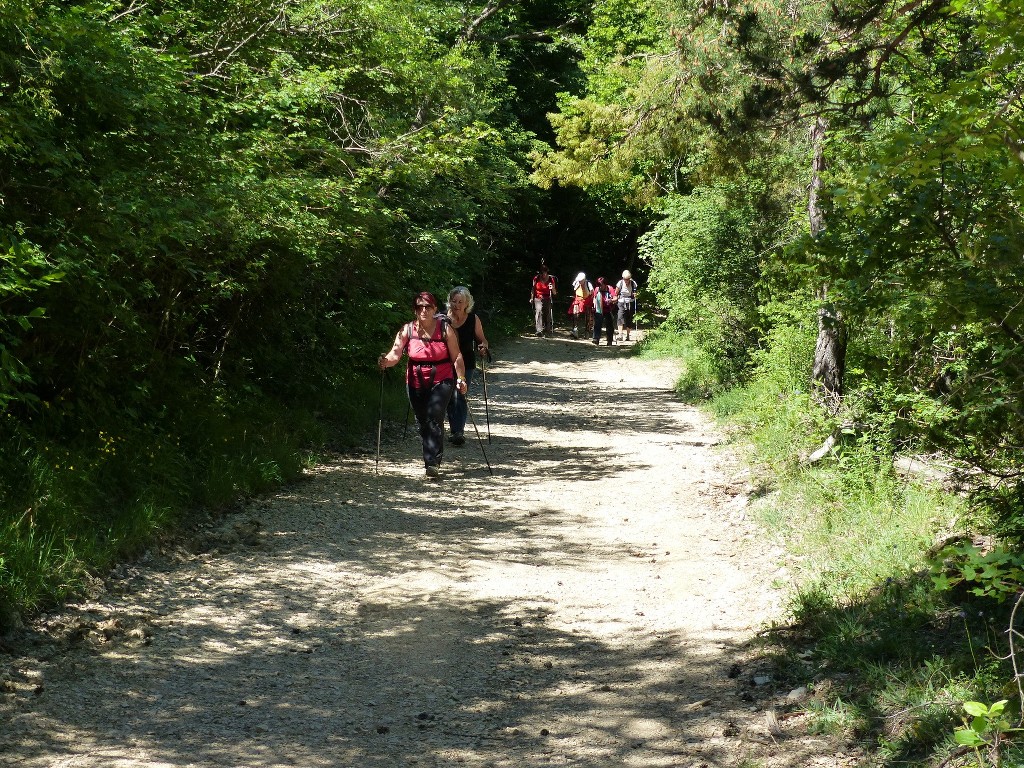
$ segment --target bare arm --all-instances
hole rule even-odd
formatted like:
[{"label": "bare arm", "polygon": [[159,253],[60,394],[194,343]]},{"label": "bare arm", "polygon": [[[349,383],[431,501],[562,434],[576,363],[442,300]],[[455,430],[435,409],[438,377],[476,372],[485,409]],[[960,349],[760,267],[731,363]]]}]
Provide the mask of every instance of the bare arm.
[{"label": "bare arm", "polygon": [[446,324],[446,341],[450,358],[455,368],[457,379],[457,389],[464,394],[468,387],[465,378],[465,363],[459,345],[457,332],[450,326]]},{"label": "bare arm", "polygon": [[382,370],[393,366],[399,362],[405,350],[406,342],[406,336],[403,328],[397,334],[392,348],[385,354],[380,355],[378,359],[378,365]]},{"label": "bare arm", "polygon": [[475,336],[478,347],[482,354],[487,355],[489,348],[489,343],[487,342],[479,316],[475,317]]}]

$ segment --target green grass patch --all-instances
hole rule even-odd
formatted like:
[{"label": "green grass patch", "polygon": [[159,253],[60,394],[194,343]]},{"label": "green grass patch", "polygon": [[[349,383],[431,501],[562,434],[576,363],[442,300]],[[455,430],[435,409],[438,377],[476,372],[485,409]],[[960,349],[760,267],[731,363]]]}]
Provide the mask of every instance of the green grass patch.
[{"label": "green grass patch", "polygon": [[[811,716],[810,731],[857,742],[869,753],[868,763],[887,766],[934,765],[955,754],[953,765],[977,765],[975,754],[961,750],[953,733],[971,719],[964,711],[965,701],[992,703],[1008,698],[1007,711],[1020,714],[1020,698],[1008,658],[1009,600],[1001,603],[972,594],[973,581],[937,592],[930,569],[929,551],[940,534],[963,533],[985,522],[974,519],[964,500],[934,487],[908,482],[893,471],[891,448],[869,430],[846,436],[830,454],[812,466],[803,461],[836,427],[808,392],[810,329],[778,328],[754,357],[755,365],[746,385],[713,395],[707,407],[736,436],[735,447],[745,454],[756,482],[753,508],[766,535],[786,550],[791,596],[788,612],[765,635],[764,660],[771,663],[781,692],[805,685],[814,695],[803,707]],[[680,356],[690,368],[678,387],[684,397],[701,389],[700,377],[711,377],[686,339],[659,338],[655,333],[646,354]],[[1000,747],[1001,765],[1024,765],[1013,742]]]},{"label": "green grass patch", "polygon": [[705,400],[720,389],[722,376],[714,356],[693,341],[691,337],[656,329],[647,334],[636,352],[643,357],[654,359],[674,358],[681,361],[682,372],[676,384],[676,393],[687,402],[696,402]]},{"label": "green grass patch", "polygon": [[762,524],[785,542],[796,563],[799,581],[811,582],[832,596],[855,596],[874,588],[879,582],[925,568],[924,553],[933,542],[938,531],[945,528],[961,509],[960,501],[936,490],[902,483],[889,469],[879,467],[871,460],[864,462],[838,460],[820,468],[810,468],[784,478],[771,499],[759,506]]},{"label": "green grass patch", "polygon": [[[194,398],[166,411],[167,416],[141,422],[133,418],[111,418],[73,432],[18,426],[0,448],[0,621],[43,609],[83,593],[91,574],[101,573],[118,561],[135,555],[188,520],[194,511],[218,509],[238,499],[267,491],[296,478],[324,452],[340,450],[364,442],[375,429],[381,410],[381,378],[373,374],[328,392],[318,402],[290,408],[267,399],[253,398],[231,405],[213,398]],[[398,380],[384,389],[383,408],[385,418],[399,418],[404,411],[404,393]]]}]

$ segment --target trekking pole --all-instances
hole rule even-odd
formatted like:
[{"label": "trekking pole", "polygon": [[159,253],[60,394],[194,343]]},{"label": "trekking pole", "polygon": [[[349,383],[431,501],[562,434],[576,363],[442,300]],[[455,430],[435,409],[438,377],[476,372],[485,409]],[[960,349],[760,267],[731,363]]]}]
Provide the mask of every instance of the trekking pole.
[{"label": "trekking pole", "polygon": [[405,416],[404,428],[403,433],[403,441],[407,439],[409,423],[409,419],[411,412],[411,400],[407,404],[407,412]]},{"label": "trekking pole", "polygon": [[482,439],[480,436],[472,411],[469,407],[468,397],[466,400],[467,412],[473,425],[484,459],[488,469],[489,474],[493,475],[493,471],[490,464],[484,448]]},{"label": "trekking pole", "polygon": [[384,377],[384,369],[381,367],[380,378],[380,388],[379,411],[378,427],[376,451],[375,466],[375,474],[379,474],[379,464],[381,445],[382,424],[383,416]]},{"label": "trekking pole", "polygon": [[487,363],[490,357],[489,348],[482,361],[483,391],[485,403],[485,417],[487,432],[488,444],[491,444],[491,437],[489,425],[489,410],[487,390]]}]

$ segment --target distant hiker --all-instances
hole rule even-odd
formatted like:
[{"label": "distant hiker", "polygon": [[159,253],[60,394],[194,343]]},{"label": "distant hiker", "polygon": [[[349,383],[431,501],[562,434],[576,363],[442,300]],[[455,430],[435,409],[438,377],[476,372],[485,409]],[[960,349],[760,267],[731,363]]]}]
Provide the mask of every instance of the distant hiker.
[{"label": "distant hiker", "polygon": [[603,324],[606,333],[607,345],[612,346],[613,340],[615,313],[615,293],[603,277],[599,277],[591,301],[594,312],[594,326],[592,343],[598,345],[600,341],[601,331]]},{"label": "distant hiker", "polygon": [[446,316],[436,314],[437,303],[433,295],[422,291],[415,297],[414,306],[416,319],[404,325],[398,333],[390,351],[379,356],[378,363],[381,369],[392,367],[400,361],[404,352],[408,353],[406,380],[408,397],[420,432],[426,476],[432,479],[440,478],[439,469],[443,456],[444,419],[446,410],[454,389],[464,394],[467,388],[464,364],[456,331],[451,327]]},{"label": "distant hiker", "polygon": [[534,306],[536,335],[540,337],[547,333],[549,336],[552,332],[553,321],[552,310],[552,301],[557,292],[555,279],[549,273],[547,267],[542,260],[539,272],[533,277],[531,295],[531,300]]},{"label": "distant hiker", "polygon": [[[480,319],[473,309],[475,303],[472,295],[466,286],[457,286],[450,291],[447,301],[449,324],[456,332],[464,363],[467,388],[472,384],[476,365],[476,349],[483,356],[489,355],[489,347]],[[468,405],[465,394],[456,390],[448,406],[447,411],[451,434],[451,443],[457,447],[465,443],[464,431],[468,415]]]},{"label": "distant hiker", "polygon": [[573,319],[573,327],[571,332],[572,338],[578,338],[578,327],[582,316],[585,332],[589,330],[594,315],[590,301],[593,291],[593,285],[588,281],[584,272],[580,272],[572,283],[573,293],[573,300],[569,311]]},{"label": "distant hiker", "polygon": [[632,278],[629,269],[622,272],[622,278],[617,284],[615,288],[618,301],[618,335],[620,340],[630,340],[629,326],[633,321],[636,309],[637,284]]}]

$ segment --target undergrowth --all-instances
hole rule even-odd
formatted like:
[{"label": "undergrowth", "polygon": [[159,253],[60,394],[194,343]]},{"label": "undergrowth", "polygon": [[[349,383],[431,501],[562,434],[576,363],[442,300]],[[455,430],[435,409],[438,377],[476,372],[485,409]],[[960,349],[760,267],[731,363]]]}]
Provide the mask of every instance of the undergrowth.
[{"label": "undergrowth", "polygon": [[[810,716],[809,730],[860,744],[874,765],[1024,765],[1024,749],[984,730],[989,724],[964,710],[988,712],[984,704],[1008,700],[1007,711],[1020,719],[1021,703],[1009,657],[1010,602],[984,599],[976,582],[996,570],[994,565],[960,565],[955,578],[934,577],[952,566],[932,548],[936,541],[987,529],[990,521],[977,519],[962,497],[899,477],[893,468],[893,449],[872,434],[856,434],[842,441],[823,459],[810,465],[804,460],[835,427],[808,391],[808,337],[814,329],[777,328],[757,355],[747,385],[714,395],[707,406],[737,438],[734,445],[746,451],[755,487],[753,507],[765,532],[785,549],[792,593],[788,613],[765,633],[764,653],[772,663],[780,694],[805,685],[812,696],[802,707]],[[704,397],[702,358],[685,340],[655,337],[645,353],[681,357],[685,369],[677,390],[690,400]],[[987,749],[970,748],[958,728]],[[1017,572],[1002,564],[1000,574]]]},{"label": "undergrowth", "polygon": [[637,353],[648,358],[662,358],[671,357],[680,360],[682,364],[682,373],[676,385],[677,392],[684,400],[691,401],[705,400],[720,388],[720,376],[715,359],[702,347],[694,342],[691,337],[658,329],[654,329],[646,334],[638,346]]},{"label": "undergrowth", "polygon": [[[188,520],[193,511],[220,508],[238,499],[274,488],[295,478],[324,451],[342,449],[362,441],[377,422],[381,397],[381,378],[374,376],[349,382],[342,391],[325,393],[318,402],[289,407],[255,397],[231,408],[199,400],[186,404],[165,418],[139,423],[130,418],[93,419],[96,428],[73,435],[47,429],[47,422],[11,427],[0,457],[0,630],[27,615],[83,593],[92,574],[100,573],[121,559],[132,557]],[[385,389],[384,404],[388,417],[399,418],[404,411],[404,395],[399,382]]]}]

